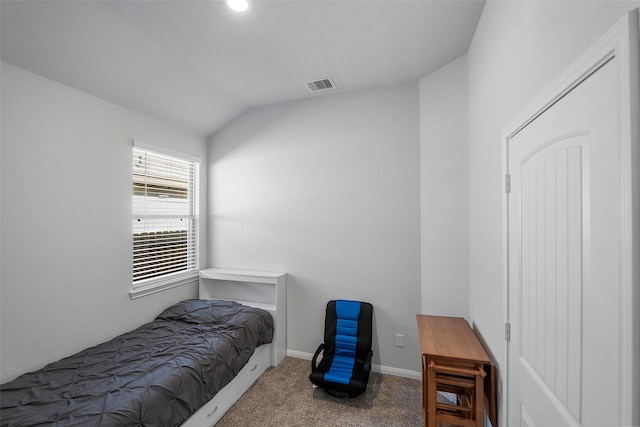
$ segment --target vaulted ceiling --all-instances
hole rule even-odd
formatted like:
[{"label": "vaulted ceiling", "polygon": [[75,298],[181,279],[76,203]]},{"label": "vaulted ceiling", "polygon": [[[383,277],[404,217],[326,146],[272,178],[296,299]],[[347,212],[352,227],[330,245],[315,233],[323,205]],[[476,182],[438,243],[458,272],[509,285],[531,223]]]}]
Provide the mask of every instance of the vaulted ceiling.
[{"label": "vaulted ceiling", "polygon": [[[0,57],[4,61],[120,105],[163,120],[204,136],[210,135],[232,119],[253,107],[334,93],[341,93],[414,82],[434,71],[467,51],[484,5],[484,0],[330,0],[251,0],[249,12],[241,14],[230,10],[223,1],[60,1],[2,0],[0,4]],[[335,82],[336,88],[322,92],[311,92],[305,82],[328,77]]]}]

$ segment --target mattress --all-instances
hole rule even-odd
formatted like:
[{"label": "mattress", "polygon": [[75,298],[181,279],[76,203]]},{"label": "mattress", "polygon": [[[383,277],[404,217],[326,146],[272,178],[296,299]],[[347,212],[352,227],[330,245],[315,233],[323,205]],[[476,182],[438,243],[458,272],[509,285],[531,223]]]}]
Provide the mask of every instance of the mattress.
[{"label": "mattress", "polygon": [[267,311],[230,301],[208,300],[186,300],[166,309],[153,321],[109,341],[48,365],[40,370],[26,374],[0,386],[0,426],[82,426],[91,425],[114,426],[178,426],[229,383],[248,361],[257,346],[271,342],[273,335],[273,318]]}]

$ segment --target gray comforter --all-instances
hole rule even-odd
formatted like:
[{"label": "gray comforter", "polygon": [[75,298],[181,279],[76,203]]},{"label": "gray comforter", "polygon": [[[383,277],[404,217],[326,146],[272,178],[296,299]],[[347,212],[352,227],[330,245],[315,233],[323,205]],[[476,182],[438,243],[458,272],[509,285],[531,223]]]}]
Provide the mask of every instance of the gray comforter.
[{"label": "gray comforter", "polygon": [[263,310],[225,301],[187,300],[168,308],[153,321],[112,340],[46,366],[41,370],[26,374],[0,386],[0,426],[177,426],[208,401],[237,374],[247,362],[256,347],[273,340],[273,320],[270,314]]}]

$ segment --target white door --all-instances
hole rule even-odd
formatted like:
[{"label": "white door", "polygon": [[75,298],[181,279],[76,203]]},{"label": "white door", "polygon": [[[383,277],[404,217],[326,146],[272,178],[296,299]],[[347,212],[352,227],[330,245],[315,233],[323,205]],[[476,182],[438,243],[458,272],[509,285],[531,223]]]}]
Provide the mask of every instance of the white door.
[{"label": "white door", "polygon": [[511,340],[509,346],[509,415],[508,426],[599,426],[620,424],[620,393],[621,321],[620,313],[621,293],[621,211],[618,78],[618,60],[614,57],[507,141],[508,171],[511,181],[508,203],[508,255],[509,319],[511,323]]}]

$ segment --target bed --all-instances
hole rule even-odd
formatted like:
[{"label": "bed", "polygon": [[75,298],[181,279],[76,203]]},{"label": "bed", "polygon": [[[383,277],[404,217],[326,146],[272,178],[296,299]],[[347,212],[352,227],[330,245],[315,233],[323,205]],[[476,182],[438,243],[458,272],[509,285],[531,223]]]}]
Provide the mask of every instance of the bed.
[{"label": "bed", "polygon": [[166,309],[153,321],[109,341],[48,365],[40,370],[25,374],[0,387],[0,425],[10,427],[38,425],[73,426],[97,425],[114,426],[136,425],[153,426],[201,426],[214,424],[239,395],[271,364],[271,343],[274,333],[274,318],[268,311],[233,301],[195,299],[183,301]]}]

